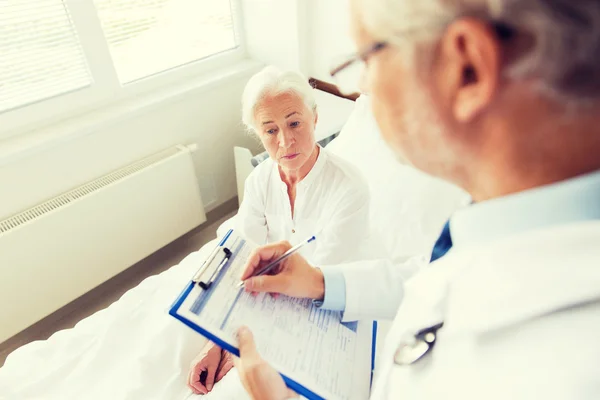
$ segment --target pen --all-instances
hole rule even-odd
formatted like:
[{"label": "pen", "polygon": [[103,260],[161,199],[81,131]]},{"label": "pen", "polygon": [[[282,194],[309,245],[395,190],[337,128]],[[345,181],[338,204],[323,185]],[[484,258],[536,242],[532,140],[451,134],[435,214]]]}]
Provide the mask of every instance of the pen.
[{"label": "pen", "polygon": [[[313,241],[317,239],[313,236],[301,242],[295,246],[291,248],[278,258],[250,277],[255,277],[264,275],[272,270],[276,266],[281,262],[292,255],[299,250],[304,246]],[[238,288],[244,287],[244,280],[238,283]]]}]

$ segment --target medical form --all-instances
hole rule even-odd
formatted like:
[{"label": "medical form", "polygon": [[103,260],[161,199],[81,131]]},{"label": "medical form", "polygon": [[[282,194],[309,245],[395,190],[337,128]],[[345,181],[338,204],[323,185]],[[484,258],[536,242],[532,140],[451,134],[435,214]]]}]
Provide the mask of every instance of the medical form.
[{"label": "medical form", "polygon": [[228,351],[238,355],[236,332],[240,326],[245,325],[252,329],[260,355],[282,374],[287,385],[298,393],[310,399],[337,399],[344,400],[365,399],[369,397],[371,374],[372,322],[341,323],[341,313],[321,309],[315,306],[311,300],[280,296],[276,299],[267,294],[260,294],[255,297],[238,287],[243,268],[254,246],[231,230],[219,244],[228,249],[232,254],[207,291],[191,281],[171,309],[170,314]]}]

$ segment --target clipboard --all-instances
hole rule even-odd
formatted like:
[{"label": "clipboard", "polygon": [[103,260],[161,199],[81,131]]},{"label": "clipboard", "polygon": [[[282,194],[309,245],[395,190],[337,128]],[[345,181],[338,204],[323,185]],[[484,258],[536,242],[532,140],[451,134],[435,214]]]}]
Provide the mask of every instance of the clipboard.
[{"label": "clipboard", "polygon": [[[236,289],[240,292],[225,301],[224,312],[219,315],[219,320],[214,324],[202,321],[194,316],[204,313],[210,307],[214,307],[213,303],[220,305],[221,294],[230,290],[231,279],[229,268],[236,263],[238,268],[241,264],[245,264],[244,254],[248,254],[253,247],[233,231],[229,230],[189,282],[169,310],[169,314],[181,322],[227,351],[239,357],[239,350],[233,337],[225,332],[234,323],[230,321],[232,314],[243,307],[244,296],[250,296],[242,289]],[[288,387],[300,395],[310,399],[320,400],[331,397],[328,392],[326,396],[312,385],[302,382],[301,376],[293,371],[288,372],[278,366],[265,356],[266,361],[270,362],[278,371]],[[364,356],[365,351],[369,352],[370,362],[368,366],[368,387],[372,381],[375,357],[377,325],[374,321],[368,328],[370,332],[370,349],[364,349],[356,344],[356,352]],[[352,323],[350,329],[354,328],[354,334],[358,335],[366,331],[367,326],[365,321],[359,328],[357,323]],[[326,323],[325,317],[319,316],[319,321],[313,322],[315,327]],[[332,312],[323,310],[321,314],[328,313],[330,322],[333,317]],[[301,301],[288,298],[291,304]],[[352,376],[348,380],[348,386],[353,383]],[[255,332],[255,339],[258,345],[259,338]],[[266,320],[267,323],[275,324],[275,321]],[[335,325],[333,329],[345,329]],[[215,292],[215,299],[210,300]],[[213,320],[206,316],[206,321]],[[290,360],[297,356],[291,355]],[[231,299],[232,305],[227,304]],[[238,282],[240,275],[236,275]],[[268,295],[264,295],[263,302]],[[339,325],[346,325],[337,321]],[[353,332],[343,330],[349,334]],[[361,356],[361,361],[366,358]],[[337,397],[341,399],[347,397]]]}]

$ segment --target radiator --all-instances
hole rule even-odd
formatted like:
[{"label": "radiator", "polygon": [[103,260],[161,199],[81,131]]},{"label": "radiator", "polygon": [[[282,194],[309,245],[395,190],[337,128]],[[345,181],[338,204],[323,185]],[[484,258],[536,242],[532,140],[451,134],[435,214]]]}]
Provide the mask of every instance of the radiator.
[{"label": "radiator", "polygon": [[4,220],[0,221],[0,330],[0,343],[63,306],[202,223],[206,220],[189,147],[177,146],[145,158]]}]

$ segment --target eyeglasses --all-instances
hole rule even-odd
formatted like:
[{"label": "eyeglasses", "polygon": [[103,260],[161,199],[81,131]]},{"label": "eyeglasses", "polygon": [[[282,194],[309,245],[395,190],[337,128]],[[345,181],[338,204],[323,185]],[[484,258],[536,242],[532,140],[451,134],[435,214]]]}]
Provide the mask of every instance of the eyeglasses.
[{"label": "eyeglasses", "polygon": [[377,42],[368,47],[368,48],[349,57],[331,70],[329,73],[342,93],[349,94],[358,91],[358,84],[365,68],[365,64],[367,60],[371,55],[380,51],[388,46],[389,42]]},{"label": "eyeglasses", "polygon": [[[390,43],[386,41],[380,41],[375,43],[366,49],[353,55],[342,62],[329,71],[331,76],[342,93],[349,94],[359,91],[358,86],[365,68],[366,62],[370,56],[388,47]],[[517,35],[517,30],[512,26],[501,21],[489,21],[490,26],[493,28],[497,37],[502,44],[510,41]]]}]

